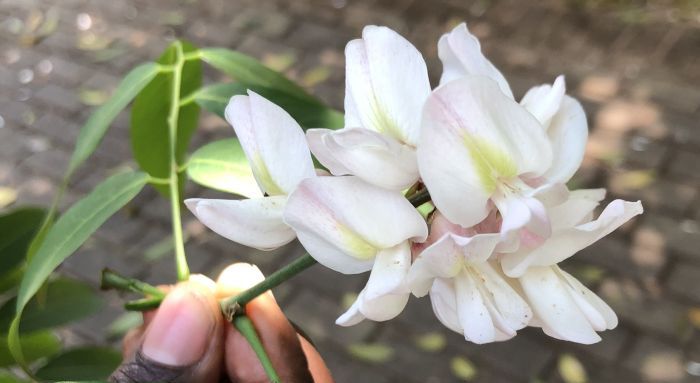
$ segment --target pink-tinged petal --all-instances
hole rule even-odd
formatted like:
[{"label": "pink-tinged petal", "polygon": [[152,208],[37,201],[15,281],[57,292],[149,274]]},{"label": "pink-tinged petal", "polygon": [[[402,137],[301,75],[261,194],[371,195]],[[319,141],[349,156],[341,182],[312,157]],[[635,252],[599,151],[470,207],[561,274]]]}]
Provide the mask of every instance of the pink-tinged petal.
[{"label": "pink-tinged petal", "polygon": [[392,247],[410,239],[422,242],[427,236],[427,226],[421,215],[414,208],[401,194],[371,185],[355,177],[318,177],[305,179],[290,196],[284,214],[284,221],[296,231],[300,241],[311,255],[321,263],[337,271],[345,273],[356,273],[369,270],[378,251]]},{"label": "pink-tinged petal", "polygon": [[368,26],[363,29],[363,38],[351,41],[346,47],[346,94],[345,99],[346,127],[361,127],[388,135],[406,144],[415,145],[417,141],[420,127],[420,112],[424,102],[430,91],[426,65],[420,53],[411,43],[389,28],[374,26]]},{"label": "pink-tinged petal", "polygon": [[294,231],[282,221],[282,216],[285,205],[286,197],[278,196],[239,200],[203,199],[191,199],[185,200],[185,204],[194,215],[206,226],[218,234],[235,242],[262,250],[272,250],[292,241],[295,237]]},{"label": "pink-tinged petal", "polygon": [[421,252],[411,267],[407,279],[407,284],[414,295],[418,297],[425,296],[429,291],[435,278],[453,278],[459,273],[464,265],[464,258],[450,234],[445,234],[442,238]]},{"label": "pink-tinged petal", "polygon": [[[455,80],[440,87],[429,97],[424,110],[420,144],[417,151],[419,170],[436,206],[451,221],[466,227],[474,226],[488,215],[487,200],[496,191],[501,180],[511,180],[522,174],[536,176],[549,168],[551,161],[551,148],[545,132],[535,118],[522,107],[499,91],[497,84],[491,79],[481,76],[471,76]],[[469,204],[464,202],[468,196]]]},{"label": "pink-tinged petal", "polygon": [[411,265],[411,253],[410,244],[407,240],[398,245],[378,252],[365,290],[365,298],[371,300],[387,294],[398,292],[399,287],[401,287]]},{"label": "pink-tinged petal", "polygon": [[454,279],[457,303],[457,312],[460,324],[464,332],[465,339],[478,344],[482,344],[495,341],[496,335],[496,331],[488,310],[485,304],[481,293],[478,288],[473,276],[467,272],[463,272]]},{"label": "pink-tinged petal", "polygon": [[465,23],[461,23],[449,33],[442,36],[438,43],[438,54],[443,64],[443,72],[440,82],[441,85],[458,78],[468,75],[479,75],[491,78],[498,83],[500,90],[511,99],[513,99],[513,95],[507,81],[497,68],[482,54],[480,44],[477,38],[469,32]]},{"label": "pink-tinged petal", "polygon": [[549,329],[548,333],[554,334],[558,338],[578,343],[587,344],[595,343],[601,340],[588,321],[586,316],[579,308],[576,302],[571,295],[569,290],[562,280],[551,267],[532,267],[519,279],[531,308],[542,322],[545,329]]},{"label": "pink-tinged petal", "polygon": [[461,271],[466,264],[477,264],[485,262],[493,253],[500,240],[499,234],[478,234],[471,237],[462,237],[448,233],[423,251],[412,265],[407,279],[407,283],[412,293],[418,297],[426,295],[434,278],[453,278]]},{"label": "pink-tinged petal", "polygon": [[333,175],[354,175],[369,183],[385,188],[399,191],[408,188],[418,180],[419,176],[417,166],[415,150],[391,137],[370,130],[359,128],[347,128],[336,131],[324,129],[313,129],[308,131],[309,143],[312,151],[323,165],[327,167]]},{"label": "pink-tinged petal", "polygon": [[457,313],[457,300],[453,280],[449,279],[437,278],[434,282],[430,292],[431,305],[436,316],[441,323],[451,330],[460,334],[464,334]]},{"label": "pink-tinged petal", "polygon": [[629,202],[621,200],[615,200],[607,206],[596,220],[554,233],[544,244],[534,249],[521,249],[514,253],[504,255],[501,261],[505,273],[513,278],[521,275],[531,266],[549,266],[561,262],[610,233],[637,215],[644,211],[640,202]]},{"label": "pink-tinged petal", "polygon": [[553,85],[541,85],[530,89],[522,99],[520,104],[524,106],[527,110],[535,116],[545,128],[549,128],[551,119],[559,110],[566,91],[564,76],[560,75],[555,80]]},{"label": "pink-tinged petal", "polygon": [[588,135],[588,126],[585,113],[580,103],[576,100],[568,96],[565,96],[558,111],[553,117],[551,121],[547,132],[552,146],[553,153],[552,166],[542,176],[551,182],[567,183],[571,178],[579,168],[583,159]]},{"label": "pink-tinged petal", "polygon": [[295,120],[283,109],[252,91],[248,91],[249,96],[233,96],[225,110],[226,119],[234,128],[256,179],[261,189],[269,195],[285,195],[290,193],[300,181],[306,178],[315,176],[313,164],[304,133]]},{"label": "pink-tinged petal", "polygon": [[501,235],[506,246],[500,247],[501,251],[509,250],[513,251],[523,245],[538,246],[551,236],[551,225],[544,205],[538,199],[512,194],[502,197],[494,198],[494,201],[502,217],[503,221],[501,229]]},{"label": "pink-tinged petal", "polygon": [[557,270],[563,278],[569,285],[570,291],[578,305],[586,315],[593,328],[597,331],[603,331],[607,329],[614,329],[618,323],[618,319],[615,313],[610,306],[606,303],[597,295],[568,273],[556,266]]}]

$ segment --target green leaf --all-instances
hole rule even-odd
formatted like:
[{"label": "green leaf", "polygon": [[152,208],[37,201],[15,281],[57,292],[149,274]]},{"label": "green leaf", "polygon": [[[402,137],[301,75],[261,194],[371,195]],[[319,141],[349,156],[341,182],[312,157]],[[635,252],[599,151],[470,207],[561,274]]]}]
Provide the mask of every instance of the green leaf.
[{"label": "green leaf", "polygon": [[15,358],[21,362],[24,366],[19,335],[20,319],[25,307],[55,268],[83,244],[91,234],[111,216],[133,198],[144,186],[148,180],[148,176],[141,172],[128,171],[114,175],[101,183],[87,196],[73,205],[47,232],[46,237],[33,258],[29,261],[18,292],[15,317],[8,333],[10,348]]},{"label": "green leaf", "polygon": [[236,138],[212,142],[200,148],[193,153],[188,163],[187,169],[188,175],[193,181],[207,187],[239,195],[250,198],[261,197],[261,192],[239,142]]},{"label": "green leaf", "polygon": [[357,359],[373,363],[383,363],[388,361],[394,356],[394,350],[389,346],[377,343],[370,344],[364,343],[356,343],[348,346],[348,352]]},{"label": "green leaf", "polygon": [[16,209],[0,216],[0,252],[0,275],[4,275],[14,270],[25,258],[30,243],[41,225],[46,212],[43,208],[24,207]]},{"label": "green leaf", "polygon": [[[25,360],[29,362],[45,357],[50,356],[60,351],[61,346],[59,340],[56,335],[49,331],[41,331],[22,335],[20,341],[24,354]],[[16,363],[8,347],[7,338],[0,336],[0,367],[5,367],[13,365]]]},{"label": "green leaf", "polygon": [[239,83],[221,83],[223,84],[218,84],[202,87],[191,96],[203,109],[216,114],[225,119],[224,111],[226,106],[233,95],[245,95],[247,90],[245,86]]},{"label": "green leaf", "polygon": [[0,371],[0,383],[29,383],[29,381],[24,379],[22,379],[8,372]]},{"label": "green leaf", "polygon": [[[63,278],[51,281],[47,285],[47,294],[41,299],[35,296],[24,308],[20,328],[22,333],[60,326],[89,316],[100,310],[103,306],[102,300],[90,286],[82,282]],[[5,303],[0,310],[0,331],[6,332],[14,315],[16,300],[14,299]]]},{"label": "green leaf", "polygon": [[110,348],[98,347],[87,347],[83,348],[78,348],[66,351],[52,358],[42,367],[36,372],[36,376],[44,380],[52,381],[69,380],[73,381],[99,379],[106,379],[120,363],[122,358],[119,352]]},{"label": "green leaf", "polygon": [[471,361],[464,357],[456,356],[451,359],[450,364],[450,368],[454,376],[461,380],[470,381],[474,379],[477,375],[477,368]]},{"label": "green leaf", "polygon": [[317,101],[311,102],[305,99],[301,99],[278,90],[252,85],[247,87],[240,83],[229,83],[227,84],[220,84],[204,87],[192,95],[195,101],[203,108],[224,118],[224,110],[232,96],[241,94],[246,95],[248,87],[252,90],[286,110],[300,125],[303,129],[323,127],[323,128],[336,129],[343,128],[344,118],[342,113],[321,104]]},{"label": "green leaf", "polygon": [[217,86],[218,88],[211,90],[201,90],[210,98],[203,103],[197,100],[202,107],[223,117],[223,111],[231,96],[238,94],[245,94],[245,89],[250,89],[285,109],[303,128],[324,128],[335,129],[342,128],[344,123],[343,114],[327,106],[322,102],[309,94],[302,88],[281,74],[267,67],[256,59],[238,52],[220,48],[209,48],[200,51],[202,60],[210,64],[233,78],[237,83]]},{"label": "green leaf", "polygon": [[[131,143],[134,157],[141,169],[155,177],[167,179],[170,175],[170,141],[168,125],[172,88],[173,72],[161,72],[138,94],[132,107],[130,132],[131,136]],[[180,107],[178,116],[176,142],[176,160],[179,165],[184,163],[186,151],[191,137],[196,128],[199,114],[199,106],[193,102]],[[185,62],[182,69],[180,92],[181,98],[200,88],[202,75],[201,60],[193,59]],[[163,65],[171,65],[175,63],[177,58],[177,49],[175,44],[181,43],[184,53],[196,51],[196,47],[188,43],[175,42],[168,47],[157,62]],[[159,184],[158,189],[166,194],[167,187]]]},{"label": "green leaf", "polygon": [[267,67],[259,61],[252,57],[242,53],[223,48],[206,48],[201,50],[201,56],[202,60],[223,72],[240,83],[249,88],[258,87],[277,90],[306,101],[319,103],[314,97],[310,95],[302,88],[281,74]]},{"label": "green leaf", "polygon": [[90,117],[79,133],[74,151],[70,160],[66,174],[66,179],[92,154],[101,140],[109,126],[119,113],[159,72],[158,64],[152,63],[145,63],[135,68],[126,75],[109,100],[96,110]]}]

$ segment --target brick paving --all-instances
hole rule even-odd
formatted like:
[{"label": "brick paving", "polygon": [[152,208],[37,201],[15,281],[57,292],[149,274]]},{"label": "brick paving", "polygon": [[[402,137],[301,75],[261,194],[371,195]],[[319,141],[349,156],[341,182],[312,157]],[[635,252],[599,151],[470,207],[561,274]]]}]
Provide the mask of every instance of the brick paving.
[{"label": "brick paving", "polygon": [[[700,19],[697,12],[653,9],[649,14],[569,7],[565,1],[521,2],[514,0],[474,1],[440,0],[298,0],[174,1],[0,0],[0,185],[18,190],[18,204],[48,204],[70,155],[72,142],[91,109],[88,96],[110,91],[131,66],[156,57],[172,37],[183,37],[200,46],[226,46],[244,51],[285,72],[335,107],[343,107],[343,45],[369,23],[389,25],[411,40],[425,54],[434,83],[441,72],[436,52],[436,39],[458,21],[465,20],[480,38],[485,52],[506,75],[518,95],[565,72],[570,93],[582,100],[588,114],[591,132],[584,165],[574,180],[576,186],[607,186],[612,198],[643,199],[647,213],[565,263],[564,267],[593,287],[615,308],[621,318],[619,328],[602,334],[603,342],[587,347],[555,341],[530,328],[509,342],[484,346],[468,344],[436,322],[426,300],[412,301],[400,317],[388,323],[365,323],[349,329],[333,325],[349,295],[358,291],[367,276],[340,277],[318,265],[275,292],[288,315],[311,335],[339,382],[447,382],[459,380],[449,365],[456,356],[471,361],[477,373],[470,380],[487,382],[564,381],[558,367],[561,354],[575,355],[594,382],[700,382],[700,193]],[[105,266],[157,283],[173,281],[175,275],[170,257],[143,262],[144,250],[160,243],[169,231],[167,204],[149,189],[114,217],[60,270],[96,284],[99,270]],[[192,270],[213,275],[228,263],[241,260],[256,262],[267,274],[302,252],[296,244],[266,254],[222,240],[198,225],[188,214],[185,221],[192,238],[187,245]],[[128,114],[119,116],[91,161],[75,176],[64,206],[90,190],[109,171],[129,161]],[[121,311],[118,296],[108,293],[110,305],[94,319],[64,334],[68,343],[104,343],[104,329]],[[55,30],[40,40],[22,33],[23,24],[37,12],[58,17]],[[220,119],[204,115],[192,147],[232,133]],[[384,344],[393,351],[387,360],[373,362],[349,353],[347,345],[358,343]],[[425,334],[446,339],[446,343],[430,350],[416,347],[416,339]],[[187,195],[217,195],[192,186]],[[211,81],[221,78],[208,69],[205,76]]]}]

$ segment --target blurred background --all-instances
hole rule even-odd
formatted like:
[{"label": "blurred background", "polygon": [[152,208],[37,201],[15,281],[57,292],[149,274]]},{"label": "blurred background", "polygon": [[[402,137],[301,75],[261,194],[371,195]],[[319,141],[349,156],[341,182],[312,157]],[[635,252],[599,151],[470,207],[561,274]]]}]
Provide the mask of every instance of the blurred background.
[{"label": "blurred background", "polygon": [[[476,347],[442,327],[434,317],[428,299],[414,300],[400,317],[387,323],[366,322],[351,328],[335,327],[334,320],[362,287],[367,276],[341,276],[318,265],[274,291],[289,317],[309,334],[326,359],[338,382],[441,382],[464,381],[503,382],[700,382],[700,55],[700,0],[551,0],[532,2],[513,0],[292,0],[172,1],[0,0],[0,208],[30,204],[48,206],[68,161],[76,135],[94,107],[104,102],[126,72],[141,61],[154,60],[173,38],[184,38],[200,46],[224,46],[245,52],[288,75],[333,106],[341,109],[344,91],[344,45],[367,24],[387,25],[401,33],[422,50],[435,85],[441,70],[436,47],[438,37],[463,20],[480,39],[485,53],[505,74],[518,98],[531,86],[553,81],[556,75],[565,73],[569,93],[581,100],[588,114],[590,133],[585,162],[573,181],[575,187],[608,187],[609,198],[642,199],[646,213],[562,265],[598,293],[616,310],[621,320],[618,329],[602,333],[603,341],[590,347],[555,341],[536,329],[527,329],[509,342]],[[106,266],[157,284],[175,281],[169,236],[169,203],[149,189],[106,223],[89,242],[63,265],[59,272],[97,284],[100,270]],[[294,243],[271,253],[253,251],[215,236],[185,212],[188,257],[193,271],[215,276],[227,263],[242,260],[257,263],[266,274],[303,252]],[[63,206],[67,206],[131,157],[127,113],[121,114],[90,162],[74,177]],[[119,344],[115,319],[125,320],[119,295],[104,293],[110,304],[92,319],[60,331],[67,344]],[[192,149],[216,138],[231,137],[232,129],[215,115],[203,113]],[[186,197],[218,195],[192,186]],[[211,81],[222,80],[211,71],[205,76]]]}]

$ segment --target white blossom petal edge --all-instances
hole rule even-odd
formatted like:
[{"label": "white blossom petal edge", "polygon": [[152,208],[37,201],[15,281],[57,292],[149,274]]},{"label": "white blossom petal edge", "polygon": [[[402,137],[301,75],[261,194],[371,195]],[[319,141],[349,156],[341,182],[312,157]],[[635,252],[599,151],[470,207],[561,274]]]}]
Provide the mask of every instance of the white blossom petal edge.
[{"label": "white blossom petal edge", "polygon": [[283,223],[282,216],[288,193],[295,189],[300,181],[309,177],[315,177],[315,172],[303,130],[290,115],[278,106],[253,92],[248,90],[248,96],[238,95],[231,98],[225,112],[227,121],[233,126],[250,165],[254,176],[262,192],[270,196],[244,200],[189,199],[184,202],[192,213],[205,225],[215,232],[235,242],[263,250],[272,250],[295,239],[295,233]]}]

